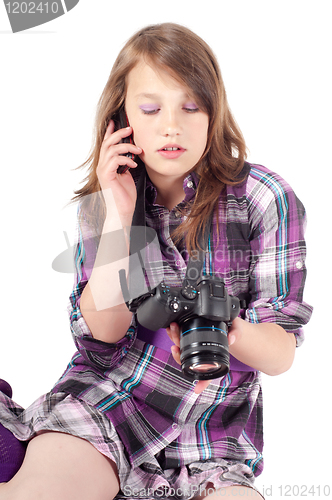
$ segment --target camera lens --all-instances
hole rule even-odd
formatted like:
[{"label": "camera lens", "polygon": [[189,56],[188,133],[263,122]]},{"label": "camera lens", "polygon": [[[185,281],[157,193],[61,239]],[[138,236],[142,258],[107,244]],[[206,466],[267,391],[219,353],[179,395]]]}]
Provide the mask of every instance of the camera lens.
[{"label": "camera lens", "polygon": [[197,373],[212,373],[220,369],[221,365],[221,364],[216,362],[210,363],[203,363],[199,362],[197,363],[193,363],[193,364],[189,366],[189,369]]},{"label": "camera lens", "polygon": [[185,377],[191,380],[203,380],[221,377],[227,374],[229,370],[229,358],[227,332],[227,326],[225,322],[219,321],[212,321],[202,317],[195,317],[189,319],[181,325],[181,333],[180,346],[182,370]]}]

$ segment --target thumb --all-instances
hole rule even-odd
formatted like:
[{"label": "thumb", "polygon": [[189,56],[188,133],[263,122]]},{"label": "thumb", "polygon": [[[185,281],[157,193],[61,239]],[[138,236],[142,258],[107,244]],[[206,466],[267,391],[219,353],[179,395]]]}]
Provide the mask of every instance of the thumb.
[{"label": "thumb", "polygon": [[229,346],[230,346],[234,344],[236,340],[236,336],[233,334],[229,334],[228,337],[228,342]]}]

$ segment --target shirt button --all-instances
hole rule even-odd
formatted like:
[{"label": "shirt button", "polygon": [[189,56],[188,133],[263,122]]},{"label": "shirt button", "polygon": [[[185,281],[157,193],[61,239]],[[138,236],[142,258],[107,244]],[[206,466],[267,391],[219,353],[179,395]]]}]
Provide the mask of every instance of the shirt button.
[{"label": "shirt button", "polygon": [[177,423],[173,423],[172,426],[173,430],[176,430],[178,428],[178,424]]},{"label": "shirt button", "polygon": [[188,180],[187,185],[188,188],[193,188],[194,185],[192,181],[190,180]]},{"label": "shirt button", "polygon": [[303,265],[304,264],[300,261],[297,261],[295,265],[297,269],[302,269]]}]

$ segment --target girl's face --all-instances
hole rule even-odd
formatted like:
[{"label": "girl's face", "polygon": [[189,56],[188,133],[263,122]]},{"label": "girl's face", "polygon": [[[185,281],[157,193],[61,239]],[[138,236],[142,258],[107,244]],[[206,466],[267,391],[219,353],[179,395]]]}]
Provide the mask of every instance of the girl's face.
[{"label": "girl's face", "polygon": [[134,141],[143,151],[140,157],[145,164],[148,173],[153,183],[157,186],[168,178],[173,177],[173,180],[183,180],[198,162],[202,156],[206,147],[209,119],[207,113],[201,111],[190,94],[190,90],[185,86],[180,84],[165,71],[156,70],[148,64],[141,62],[128,74],[126,102],[125,106],[129,122],[134,132]]}]

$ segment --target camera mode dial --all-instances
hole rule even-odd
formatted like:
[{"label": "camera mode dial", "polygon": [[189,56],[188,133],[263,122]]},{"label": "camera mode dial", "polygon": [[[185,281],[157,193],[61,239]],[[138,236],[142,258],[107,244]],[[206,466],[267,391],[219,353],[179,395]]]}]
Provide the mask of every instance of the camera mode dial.
[{"label": "camera mode dial", "polygon": [[181,293],[183,296],[184,297],[189,300],[193,300],[197,297],[197,293],[198,293],[195,287],[188,284],[182,288]]}]

